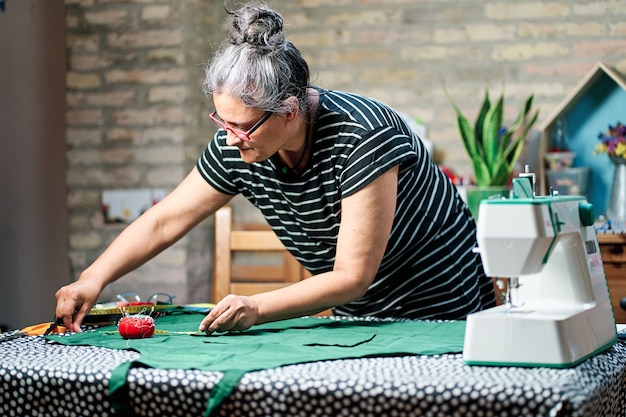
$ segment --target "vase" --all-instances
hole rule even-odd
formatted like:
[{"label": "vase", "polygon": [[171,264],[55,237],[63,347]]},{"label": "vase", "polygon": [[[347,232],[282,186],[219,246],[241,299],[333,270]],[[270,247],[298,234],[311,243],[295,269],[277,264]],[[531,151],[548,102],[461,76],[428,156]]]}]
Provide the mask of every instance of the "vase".
[{"label": "vase", "polygon": [[613,156],[611,154],[610,158],[613,162],[615,167],[609,202],[609,206],[607,212],[607,217],[611,221],[613,228],[622,230],[626,229],[626,159],[624,158]]},{"label": "vase", "polygon": [[466,188],[466,201],[469,209],[475,220],[477,221],[480,202],[483,200],[493,198],[508,198],[510,193],[510,188],[507,186],[471,186]]}]

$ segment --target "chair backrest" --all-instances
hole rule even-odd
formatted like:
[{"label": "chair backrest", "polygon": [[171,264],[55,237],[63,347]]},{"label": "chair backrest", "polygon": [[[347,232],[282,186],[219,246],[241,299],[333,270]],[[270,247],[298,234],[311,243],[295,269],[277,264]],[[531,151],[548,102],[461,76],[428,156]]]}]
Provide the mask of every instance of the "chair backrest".
[{"label": "chair backrest", "polygon": [[[232,207],[224,206],[215,213],[215,252],[212,294],[212,302],[216,303],[228,294],[233,293],[240,295],[250,295],[261,292],[273,290],[309,277],[310,273],[288,252],[272,230],[267,225],[233,224]],[[267,264],[233,263],[233,256],[235,252],[264,253],[279,253],[282,257],[282,264]]]}]

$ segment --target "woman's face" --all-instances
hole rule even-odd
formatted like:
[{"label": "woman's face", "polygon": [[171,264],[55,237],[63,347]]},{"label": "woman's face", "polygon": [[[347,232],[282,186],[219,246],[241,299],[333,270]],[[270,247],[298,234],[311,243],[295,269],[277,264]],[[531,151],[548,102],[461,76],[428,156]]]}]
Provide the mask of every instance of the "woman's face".
[{"label": "woman's face", "polygon": [[[212,95],[217,113],[213,116],[221,123],[226,126],[227,134],[227,144],[238,148],[243,161],[247,163],[252,163],[266,160],[279,150],[284,148],[290,135],[292,124],[285,115],[273,114],[263,121],[266,112],[245,106],[239,101],[225,93]],[[248,135],[244,134],[260,122],[262,123]],[[244,132],[238,135],[232,131]]]}]

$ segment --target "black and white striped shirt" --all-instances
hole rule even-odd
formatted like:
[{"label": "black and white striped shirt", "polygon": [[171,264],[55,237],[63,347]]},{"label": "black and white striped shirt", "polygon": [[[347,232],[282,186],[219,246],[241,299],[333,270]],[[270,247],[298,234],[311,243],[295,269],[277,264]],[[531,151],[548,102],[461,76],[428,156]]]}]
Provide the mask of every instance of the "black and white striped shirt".
[{"label": "black and white striped shirt", "polygon": [[198,170],[208,183],[223,193],[232,194],[240,193],[259,209],[288,250],[313,274],[332,270],[342,212],[341,199],[357,192],[394,166],[399,165],[398,195],[394,222],[385,254],[376,277],[364,296],[350,304],[336,307],[335,314],[426,319],[464,319],[467,314],[495,304],[491,280],[485,278],[478,254],[471,252],[475,244],[475,224],[454,186],[430,158],[424,146],[399,114],[389,107],[375,100],[348,93],[319,89],[320,97],[314,129],[312,156],[301,176],[285,173],[277,154],[265,161],[249,164],[243,162],[236,147],[226,146],[226,131],[219,130],[197,163]]}]

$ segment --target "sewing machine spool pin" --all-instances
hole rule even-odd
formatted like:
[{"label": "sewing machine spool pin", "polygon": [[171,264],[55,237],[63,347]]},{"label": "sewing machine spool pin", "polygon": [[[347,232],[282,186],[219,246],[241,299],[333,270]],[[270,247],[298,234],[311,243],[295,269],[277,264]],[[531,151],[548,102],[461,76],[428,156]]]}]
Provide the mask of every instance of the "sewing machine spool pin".
[{"label": "sewing machine spool pin", "polygon": [[531,184],[532,193],[532,198],[536,198],[536,174],[532,172],[530,172],[530,169],[528,164],[526,164],[524,168],[524,172],[519,174],[520,179],[521,178],[525,178],[529,180]]}]

